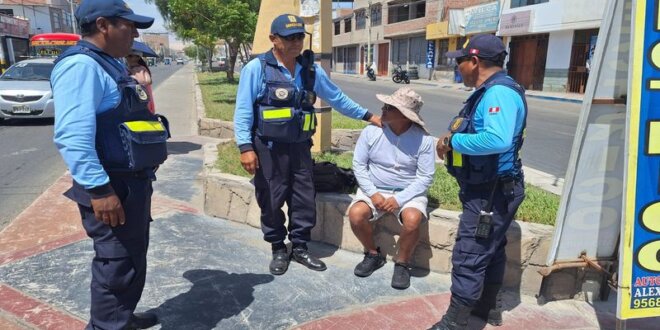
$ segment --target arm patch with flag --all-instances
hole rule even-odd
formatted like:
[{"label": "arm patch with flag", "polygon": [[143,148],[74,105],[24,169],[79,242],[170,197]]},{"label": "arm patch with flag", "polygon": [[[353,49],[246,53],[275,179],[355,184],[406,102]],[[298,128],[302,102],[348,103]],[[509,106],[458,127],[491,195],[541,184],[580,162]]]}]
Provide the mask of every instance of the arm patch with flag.
[{"label": "arm patch with flag", "polygon": [[488,111],[491,115],[499,113],[500,109],[500,107],[490,107]]}]

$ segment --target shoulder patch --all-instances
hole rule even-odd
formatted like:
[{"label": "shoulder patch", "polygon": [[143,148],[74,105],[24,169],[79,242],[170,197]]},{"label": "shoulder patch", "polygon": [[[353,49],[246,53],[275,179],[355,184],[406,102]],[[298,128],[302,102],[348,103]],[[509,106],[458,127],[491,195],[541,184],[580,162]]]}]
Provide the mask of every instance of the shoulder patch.
[{"label": "shoulder patch", "polygon": [[500,107],[490,107],[488,111],[490,115],[496,114],[500,112]]}]

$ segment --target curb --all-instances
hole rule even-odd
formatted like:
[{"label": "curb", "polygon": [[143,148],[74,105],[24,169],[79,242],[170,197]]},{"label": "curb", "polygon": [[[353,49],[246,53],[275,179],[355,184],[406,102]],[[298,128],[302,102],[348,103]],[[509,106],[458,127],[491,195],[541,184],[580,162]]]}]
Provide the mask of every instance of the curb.
[{"label": "curb", "polygon": [[[532,98],[554,101],[566,102],[579,104],[583,103],[583,100],[569,98],[557,96],[550,96],[535,94],[537,93],[533,91],[531,95],[528,90],[525,95]],[[438,82],[429,82],[419,81],[423,79],[419,79],[415,80],[411,80],[411,84],[429,86],[434,87],[438,87],[444,89],[448,89],[464,91],[463,89],[463,85],[457,86],[454,84],[450,84]],[[359,75],[355,74],[347,74],[333,71],[332,74],[334,75],[338,75],[342,77],[354,78],[356,79],[363,78]],[[381,78],[381,80],[387,80],[382,78]],[[388,78],[387,81],[391,81]]]}]

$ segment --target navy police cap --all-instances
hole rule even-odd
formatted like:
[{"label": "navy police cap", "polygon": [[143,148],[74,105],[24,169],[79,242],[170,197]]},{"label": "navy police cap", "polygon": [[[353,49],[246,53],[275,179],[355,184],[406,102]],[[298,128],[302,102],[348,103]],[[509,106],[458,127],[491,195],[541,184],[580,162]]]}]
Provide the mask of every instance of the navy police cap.
[{"label": "navy police cap", "polygon": [[125,2],[121,0],[83,0],[76,11],[75,16],[80,26],[96,21],[100,17],[119,17],[125,19],[134,23],[136,28],[141,29],[149,28],[154,23],[154,18],[135,14]]},{"label": "navy police cap", "polygon": [[506,50],[502,42],[498,37],[491,34],[481,34],[472,37],[468,43],[463,49],[447,52],[446,56],[450,58],[455,58],[471,56],[475,56],[486,59],[494,59],[503,53],[506,54]]},{"label": "navy police cap", "polygon": [[274,19],[271,25],[271,34],[275,35],[276,34],[282,36],[287,36],[298,33],[305,33],[304,22],[301,17],[295,15],[287,14],[283,14]]}]

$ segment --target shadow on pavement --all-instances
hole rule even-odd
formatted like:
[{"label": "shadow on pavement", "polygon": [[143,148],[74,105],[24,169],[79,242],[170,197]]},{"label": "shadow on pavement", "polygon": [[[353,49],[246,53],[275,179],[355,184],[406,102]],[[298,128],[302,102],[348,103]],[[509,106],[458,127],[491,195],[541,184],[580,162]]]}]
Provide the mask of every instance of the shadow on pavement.
[{"label": "shadow on pavement", "polygon": [[158,315],[162,329],[214,329],[221,320],[229,318],[240,313],[254,301],[254,287],[258,285],[268,283],[274,280],[273,275],[248,273],[242,274],[229,273],[220,270],[204,269],[187,270],[182,276],[193,284],[189,291],[167,300],[158,307],[149,311]]},{"label": "shadow on pavement", "polygon": [[199,144],[188,142],[168,142],[167,145],[168,154],[172,155],[187,154],[191,152],[191,151],[195,151],[201,149],[202,146]]}]

